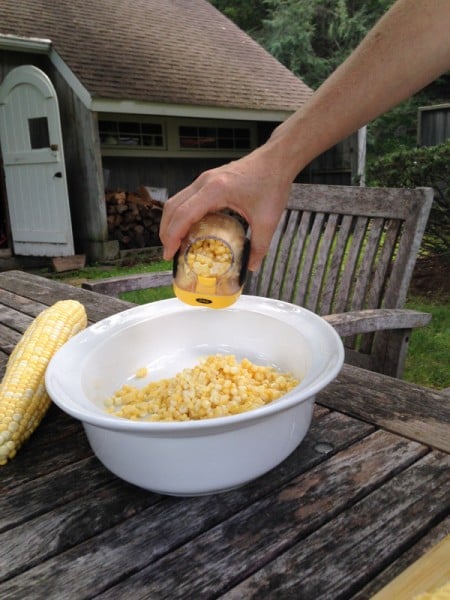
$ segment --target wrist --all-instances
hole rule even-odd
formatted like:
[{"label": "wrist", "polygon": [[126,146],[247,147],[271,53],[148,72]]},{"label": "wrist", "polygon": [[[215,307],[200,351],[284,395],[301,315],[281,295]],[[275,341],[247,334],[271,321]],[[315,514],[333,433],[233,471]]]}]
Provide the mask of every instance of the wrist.
[{"label": "wrist", "polygon": [[263,147],[275,169],[280,173],[281,179],[292,183],[298,175],[314,157],[308,150],[311,146],[307,141],[308,133],[308,129],[303,127],[302,119],[297,115],[293,116],[278,126],[277,126]]}]

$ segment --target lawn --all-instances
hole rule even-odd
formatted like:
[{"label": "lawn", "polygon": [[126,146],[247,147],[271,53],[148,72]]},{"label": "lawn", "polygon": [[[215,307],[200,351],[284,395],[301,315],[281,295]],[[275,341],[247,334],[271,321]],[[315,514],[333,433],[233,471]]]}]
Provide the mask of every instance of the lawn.
[{"label": "lawn", "polygon": [[440,389],[450,387],[450,306],[441,299],[431,299],[418,296],[409,298],[405,308],[413,309],[431,313],[432,317],[431,323],[426,327],[415,330],[411,337],[407,357],[404,375],[405,380],[413,382],[429,387]]}]

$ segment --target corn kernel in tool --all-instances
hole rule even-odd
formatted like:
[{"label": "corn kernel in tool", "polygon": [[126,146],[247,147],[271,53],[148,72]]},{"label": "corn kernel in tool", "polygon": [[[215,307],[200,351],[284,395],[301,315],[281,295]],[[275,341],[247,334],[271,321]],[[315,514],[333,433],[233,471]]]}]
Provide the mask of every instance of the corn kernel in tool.
[{"label": "corn kernel in tool", "polygon": [[230,215],[223,213],[210,213],[193,226],[183,241],[174,259],[173,274],[173,286],[176,296],[185,303],[196,306],[206,306],[212,308],[224,308],[234,303],[240,295],[246,278],[250,244],[244,228],[238,220]]}]

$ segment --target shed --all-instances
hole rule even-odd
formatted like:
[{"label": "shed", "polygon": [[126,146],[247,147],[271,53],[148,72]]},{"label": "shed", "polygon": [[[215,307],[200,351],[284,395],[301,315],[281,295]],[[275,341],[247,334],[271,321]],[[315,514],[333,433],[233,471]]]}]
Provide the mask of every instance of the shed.
[{"label": "shed", "polygon": [[[134,191],[140,184],[165,189],[171,195],[189,183],[203,170],[240,157],[267,139],[274,127],[306,101],[313,91],[215,8],[206,0],[59,0],[57,7],[49,0],[2,0],[0,7],[0,155],[4,176],[0,186],[0,243],[17,255],[60,256],[85,253],[90,261],[114,257],[120,248],[117,240],[110,239],[105,202],[105,188]],[[299,180],[349,184],[352,175],[350,142],[329,151],[299,175]]]},{"label": "shed", "polygon": [[450,138],[450,103],[420,107],[418,110],[418,119],[417,140],[419,146],[434,146],[443,143]]}]

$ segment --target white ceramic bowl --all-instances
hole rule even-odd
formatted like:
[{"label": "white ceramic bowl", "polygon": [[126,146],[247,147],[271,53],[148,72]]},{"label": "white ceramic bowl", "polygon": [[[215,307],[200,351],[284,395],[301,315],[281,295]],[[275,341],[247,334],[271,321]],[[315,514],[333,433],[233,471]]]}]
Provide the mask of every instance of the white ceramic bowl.
[{"label": "white ceramic bowl", "polygon": [[[342,342],[333,328],[314,313],[294,305],[264,298],[242,295],[231,308],[220,310],[187,306],[177,299],[164,300],[135,307],[96,323],[73,338],[60,349],[51,361],[46,374],[46,384],[49,395],[63,411],[82,421],[90,444],[98,459],[112,472],[126,481],[152,491],[175,495],[197,495],[219,492],[241,485],[265,473],[280,463],[299,445],[310,425],[315,395],[337,375],[343,364],[344,352]],[[301,379],[300,384],[281,398],[260,408],[236,415],[204,420],[180,422],[146,422],[126,420],[107,414],[103,407],[104,400],[126,382],[143,385],[152,380],[173,376],[183,368],[193,366],[201,357],[215,353],[232,353],[239,359],[246,357],[255,363],[275,366]],[[150,376],[138,381],[134,373],[146,366]]]}]

